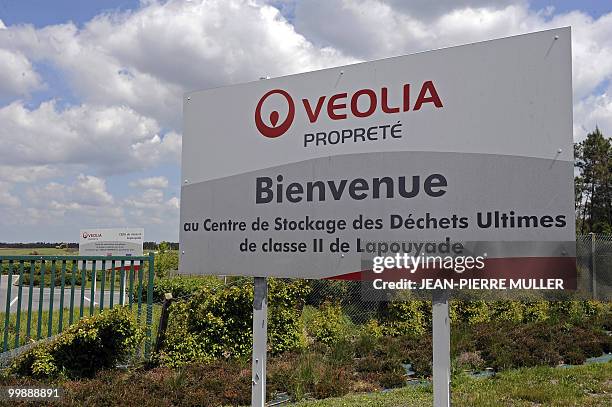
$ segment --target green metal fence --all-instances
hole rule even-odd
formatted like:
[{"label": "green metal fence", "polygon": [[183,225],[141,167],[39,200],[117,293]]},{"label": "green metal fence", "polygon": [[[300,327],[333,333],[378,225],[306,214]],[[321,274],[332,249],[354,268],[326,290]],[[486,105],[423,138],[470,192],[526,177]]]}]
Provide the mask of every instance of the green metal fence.
[{"label": "green metal fence", "polygon": [[[139,323],[142,323],[142,311],[146,305],[144,357],[149,358],[151,347],[153,304],[154,254],[145,256],[0,256],[0,308],[4,300],[4,316],[0,311],[0,326],[4,327],[0,338],[2,345],[1,352],[5,352],[60,333],[68,326],[76,322],[81,318],[118,306],[127,306],[134,312]],[[146,294],[146,303],[143,303],[143,285],[147,283]]]}]

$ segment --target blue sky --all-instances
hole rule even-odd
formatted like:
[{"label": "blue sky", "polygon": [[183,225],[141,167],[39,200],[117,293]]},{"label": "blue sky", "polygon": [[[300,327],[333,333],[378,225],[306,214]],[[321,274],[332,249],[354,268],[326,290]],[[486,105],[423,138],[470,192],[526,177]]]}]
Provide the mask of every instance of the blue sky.
[{"label": "blue sky", "polygon": [[180,191],[181,97],[186,91],[249,81],[264,75],[277,76],[568,25],[573,28],[574,139],[578,141],[597,125],[609,136],[612,132],[612,1],[483,0],[417,0],[408,2],[400,0],[256,0],[85,1],[69,0],[0,0],[0,122],[0,241],[77,241],[79,228],[123,226],[145,227],[145,240],[177,240]]},{"label": "blue sky", "polygon": [[37,27],[43,27],[48,25],[61,24],[70,21],[80,24],[82,24],[99,14],[105,12],[118,12],[138,8],[140,2],[136,0],[104,0],[100,1],[92,0],[0,0],[0,17],[6,25],[25,24],[31,24]]},{"label": "blue sky", "polygon": [[534,0],[529,2],[530,6],[533,10],[540,10],[550,6],[554,7],[556,13],[564,13],[575,10],[580,10],[585,12],[595,18],[599,17],[604,14],[609,13],[611,8],[609,1],[603,0],[560,0],[556,1],[544,0]]}]

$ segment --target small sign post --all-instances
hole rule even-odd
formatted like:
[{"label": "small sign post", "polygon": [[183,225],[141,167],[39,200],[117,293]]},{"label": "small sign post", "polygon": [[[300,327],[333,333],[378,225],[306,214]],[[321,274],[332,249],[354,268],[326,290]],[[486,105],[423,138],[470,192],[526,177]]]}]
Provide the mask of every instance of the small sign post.
[{"label": "small sign post", "polygon": [[436,291],[433,293],[432,304],[433,308],[432,312],[433,338],[433,375],[434,407],[450,407],[450,324],[449,311],[448,292],[442,291]]},{"label": "small sign post", "polygon": [[266,373],[267,351],[267,279],[264,277],[254,277],[253,326],[252,379],[252,407],[264,407],[266,402]]}]

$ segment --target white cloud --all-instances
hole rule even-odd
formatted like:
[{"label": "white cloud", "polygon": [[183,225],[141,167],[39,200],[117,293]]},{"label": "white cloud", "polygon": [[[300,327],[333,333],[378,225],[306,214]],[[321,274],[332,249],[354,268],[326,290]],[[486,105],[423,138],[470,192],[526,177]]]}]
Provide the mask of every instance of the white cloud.
[{"label": "white cloud", "polygon": [[597,125],[602,130],[605,136],[612,137],[612,87],[611,85],[606,92],[600,95],[592,95],[586,98],[575,105],[574,112],[574,134],[577,142],[584,139],[588,133],[592,132]]},{"label": "white cloud", "polygon": [[95,176],[79,174],[76,179],[71,185],[67,185],[55,182],[51,182],[41,187],[30,187],[27,191],[27,196],[32,204],[46,207],[49,202],[54,210],[73,210],[78,211],[83,210],[88,211],[89,209],[94,210],[114,205],[115,201],[112,195],[107,191],[106,182],[104,179]]},{"label": "white cloud", "polygon": [[156,120],[140,115],[127,106],[100,107],[86,104],[61,110],[54,101],[42,103],[38,108],[30,110],[20,102],[15,102],[0,109],[0,160],[4,165],[17,166],[41,166],[45,168],[69,165],[78,165],[104,173],[117,173],[149,168],[164,162],[177,163],[180,155],[180,136],[173,132],[160,136],[160,127]]},{"label": "white cloud", "polygon": [[0,180],[18,183],[28,183],[55,177],[61,175],[61,173],[58,169],[48,165],[30,165],[25,167],[13,165],[0,165]]},{"label": "white cloud", "polygon": [[20,52],[0,48],[0,65],[3,69],[0,69],[0,97],[5,98],[17,96],[19,97],[26,96],[31,92],[43,86],[41,78],[33,68],[31,62]]},{"label": "white cloud", "polygon": [[167,188],[169,183],[167,177],[162,176],[154,177],[144,178],[128,183],[132,187],[142,188],[157,189],[163,189]]},{"label": "white cloud", "polygon": [[105,180],[95,176],[80,174],[69,184],[50,182],[41,186],[32,186],[26,189],[25,196],[27,203],[18,210],[0,215],[0,222],[8,225],[16,223],[33,224],[39,224],[57,227],[61,225],[72,232],[83,227],[107,227],[125,225],[125,214],[124,210],[108,190]]},{"label": "white cloud", "polygon": [[[438,9],[439,13],[432,16],[431,20],[420,17],[427,7],[420,3],[374,0],[315,0],[306,2],[298,2],[296,8],[295,24],[298,31],[320,44],[333,46],[350,55],[365,59],[380,58],[471,42],[525,32],[538,17],[521,4],[497,5],[482,6],[484,2],[464,1]],[[464,7],[459,7],[463,3]]]},{"label": "white cloud", "polygon": [[128,215],[132,219],[138,222],[171,225],[174,229],[178,224],[179,206],[179,202],[177,197],[166,198],[160,189],[147,189],[141,193],[131,196],[124,200],[123,204]]},{"label": "white cloud", "polygon": [[316,47],[294,29],[275,8],[255,1],[226,0],[192,1],[173,0],[164,3],[148,2],[139,10],[130,13],[98,15],[81,29],[70,23],[37,29],[31,26],[19,26],[0,31],[0,47],[12,47],[23,51],[33,59],[49,60],[64,71],[75,92],[87,103],[106,105],[127,105],[141,114],[157,118],[165,127],[178,128],[183,92],[238,82],[257,80],[262,75],[274,76],[317,69],[350,61],[332,48]]},{"label": "white cloud", "polygon": [[[22,225],[30,225],[45,226],[41,229],[37,229],[36,235],[29,234],[28,240],[74,240],[80,227],[109,226],[125,225],[124,209],[117,205],[115,198],[107,189],[105,180],[94,176],[80,174],[70,185],[56,182],[50,182],[44,185],[37,185],[28,187],[22,197],[22,202],[17,206],[10,207],[0,212],[0,225],[6,226],[3,230],[7,233],[3,240],[16,241],[23,240],[23,237],[15,239],[8,237],[12,229],[16,233],[20,233]],[[46,232],[51,230],[62,230],[61,235]]]},{"label": "white cloud", "polygon": [[551,16],[549,10],[533,12],[524,1],[498,3],[482,1],[463,1],[440,11],[429,19],[419,18],[424,6],[421,2],[407,2],[375,0],[315,0],[297,3],[295,11],[295,24],[299,32],[319,44],[333,46],[348,55],[364,59],[380,58],[530,32],[563,26],[572,26],[573,46],[573,83],[576,102],[593,92],[602,82],[612,78],[612,12],[595,20],[584,12],[577,11]]},{"label": "white cloud", "polygon": [[11,188],[12,188],[10,184],[6,182],[0,181],[0,208],[18,208],[21,203],[20,199],[11,192]]}]

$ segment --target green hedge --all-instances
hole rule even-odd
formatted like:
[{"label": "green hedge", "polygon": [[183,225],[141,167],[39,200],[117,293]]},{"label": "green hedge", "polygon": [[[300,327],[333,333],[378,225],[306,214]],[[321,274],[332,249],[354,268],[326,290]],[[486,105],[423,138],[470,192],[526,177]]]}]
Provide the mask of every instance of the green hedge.
[{"label": "green hedge", "polygon": [[128,309],[117,307],[94,316],[82,319],[51,341],[36,346],[15,359],[9,368],[9,372],[16,375],[38,378],[52,378],[60,376],[70,378],[93,377],[98,370],[115,367],[117,363],[125,361],[139,345],[143,338],[143,334]]},{"label": "green hedge", "polygon": [[[253,287],[251,281],[245,280],[233,286],[218,288],[203,287],[188,300],[174,303],[171,307],[165,348],[156,357],[160,363],[170,366],[176,366],[193,361],[208,361],[219,358],[241,358],[249,355],[252,347],[252,319]],[[303,331],[300,315],[308,289],[307,285],[302,281],[287,282],[275,279],[269,279],[268,310],[269,319],[268,326],[268,338],[272,355],[304,346]]]},{"label": "green hedge", "polygon": [[159,278],[163,278],[168,276],[172,272],[178,270],[179,262],[179,255],[177,250],[169,250],[169,246],[163,241],[158,252],[155,256],[155,261],[154,265],[155,271],[155,276]]},{"label": "green hedge", "polygon": [[[223,287],[223,281],[215,276],[201,276],[195,277],[179,276],[168,278],[155,279],[153,289],[153,302],[163,302],[165,293],[171,293],[174,299],[181,299],[190,296],[204,288],[217,289]],[[148,288],[146,282],[142,288],[142,300],[146,302]],[[138,288],[135,283],[134,294],[134,298],[138,299]]]},{"label": "green hedge", "polygon": [[[61,287],[61,272],[56,272],[54,278],[54,287]],[[72,272],[66,272],[65,277],[65,286],[72,286]],[[41,274],[35,274],[33,280],[33,286],[40,286],[41,282]],[[45,287],[51,286],[51,274],[46,272],[45,274],[44,281]],[[22,283],[24,286],[28,286],[30,282],[30,275],[24,273]],[[77,273],[75,276],[75,286],[81,286],[81,273]],[[19,284],[18,279],[16,279],[15,285]],[[97,280],[100,281],[100,279]]]},{"label": "green hedge", "polygon": [[327,345],[331,345],[343,340],[347,340],[351,334],[355,332],[356,328],[339,305],[325,303],[318,309],[310,306],[304,309],[302,316],[306,332],[312,341],[321,343]]},{"label": "green hedge", "polygon": [[578,322],[588,318],[606,315],[611,311],[610,304],[591,300],[556,301],[540,300],[526,301],[508,300],[488,301],[474,300],[470,301],[458,300],[450,300],[450,316],[452,322],[459,323],[476,324],[489,321],[496,322],[521,322],[525,323],[546,321],[548,320]]},{"label": "green hedge", "polygon": [[[62,274],[60,268],[55,271],[54,279],[55,287],[61,287],[61,280]],[[33,286],[40,286],[41,282],[41,277],[40,270],[39,270],[33,274]],[[51,270],[45,270],[44,283],[45,287],[51,287]],[[65,286],[72,286],[72,280],[73,272],[66,270],[65,275]],[[112,271],[107,270],[104,275],[106,288],[110,290],[110,284],[112,275]],[[80,286],[82,282],[82,271],[75,272],[75,286]],[[115,274],[115,289],[119,290],[121,281],[120,272],[116,271]],[[29,285],[30,281],[30,273],[24,273],[22,280],[22,284],[25,286]],[[86,284],[91,281],[92,272],[89,269],[85,274],[85,278]],[[102,281],[103,273],[99,269],[96,273],[96,280],[98,283]],[[19,283],[18,275],[13,277],[14,285],[18,285]],[[137,277],[135,280],[135,285],[137,285]]]}]

